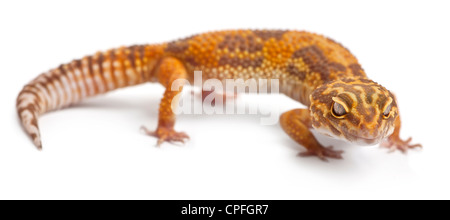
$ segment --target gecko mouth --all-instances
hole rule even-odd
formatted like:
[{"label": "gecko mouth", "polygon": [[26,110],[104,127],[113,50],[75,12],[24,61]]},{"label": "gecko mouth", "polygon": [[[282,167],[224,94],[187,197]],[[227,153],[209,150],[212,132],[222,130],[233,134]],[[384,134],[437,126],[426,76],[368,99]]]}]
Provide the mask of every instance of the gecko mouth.
[{"label": "gecko mouth", "polygon": [[[357,135],[350,133],[352,132],[345,131],[347,132],[342,132],[345,140],[346,140],[352,143],[356,143],[360,145],[374,145],[380,143],[383,138],[383,135],[379,135],[372,138],[364,137]],[[337,130],[337,128],[333,125],[330,124],[333,128]],[[339,137],[337,138],[341,138],[343,137]]]},{"label": "gecko mouth", "polygon": [[[379,143],[384,140],[384,138],[392,134],[393,130],[394,129],[385,129],[380,132],[378,132],[378,135],[377,135],[372,138],[363,137],[349,133],[346,134],[350,137],[350,141],[352,142],[355,142],[361,145],[374,145]],[[352,141],[353,140],[355,141]]]},{"label": "gecko mouth", "polygon": [[[374,138],[368,138],[355,135],[351,134],[346,134],[351,137],[351,139],[350,137],[351,142],[355,142],[361,145],[373,145],[378,144],[382,140],[381,136],[378,136]],[[355,141],[352,141],[353,140]]]}]

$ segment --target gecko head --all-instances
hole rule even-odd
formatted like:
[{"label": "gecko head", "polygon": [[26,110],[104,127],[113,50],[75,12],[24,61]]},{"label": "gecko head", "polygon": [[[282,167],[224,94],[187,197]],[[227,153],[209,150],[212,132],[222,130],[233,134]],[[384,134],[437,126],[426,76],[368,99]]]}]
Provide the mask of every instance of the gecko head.
[{"label": "gecko head", "polygon": [[347,78],[330,82],[315,89],[310,96],[310,106],[312,121],[312,126],[320,132],[329,136],[364,145],[369,145],[376,144],[385,138],[391,135],[394,130],[394,122],[398,115],[398,111],[394,96],[386,89],[380,85],[368,79],[351,79]]}]

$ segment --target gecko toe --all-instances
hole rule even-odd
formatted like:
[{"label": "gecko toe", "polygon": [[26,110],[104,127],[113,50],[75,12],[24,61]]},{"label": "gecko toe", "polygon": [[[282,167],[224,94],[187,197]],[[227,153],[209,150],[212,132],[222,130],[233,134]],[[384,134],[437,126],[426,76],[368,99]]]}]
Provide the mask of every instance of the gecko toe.
[{"label": "gecko toe", "polygon": [[407,138],[409,139],[403,140],[398,137],[392,137],[382,142],[380,146],[383,148],[387,148],[390,150],[387,152],[391,153],[397,151],[397,150],[405,154],[407,154],[408,150],[416,148],[422,148],[422,145],[420,144],[411,144],[409,143],[413,140],[412,139],[411,137]]},{"label": "gecko toe", "polygon": [[316,156],[323,161],[328,162],[328,159],[326,158],[339,159],[343,159],[342,155],[341,154],[345,152],[341,150],[333,150],[333,147],[329,146],[331,147],[321,147],[311,150],[308,149],[306,152],[302,152],[298,154],[298,156],[305,157]]},{"label": "gecko toe", "polygon": [[172,143],[179,142],[183,144],[185,143],[185,141],[190,139],[188,135],[184,132],[178,132],[171,128],[158,127],[155,131],[151,131],[146,128],[147,127],[142,126],[141,129],[145,134],[158,138],[156,145],[158,148],[162,143],[167,142]]}]

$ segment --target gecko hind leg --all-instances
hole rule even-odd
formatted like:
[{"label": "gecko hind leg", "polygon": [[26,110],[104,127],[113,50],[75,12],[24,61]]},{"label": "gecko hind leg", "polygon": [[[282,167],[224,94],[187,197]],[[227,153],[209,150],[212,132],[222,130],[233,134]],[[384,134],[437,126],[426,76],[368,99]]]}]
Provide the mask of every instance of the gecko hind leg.
[{"label": "gecko hind leg", "polygon": [[156,131],[151,131],[142,125],[141,129],[148,135],[158,138],[157,145],[158,147],[165,141],[173,143],[174,142],[179,142],[184,143],[189,137],[186,133],[182,132],[178,132],[174,130],[175,120],[175,115],[172,109],[172,102],[178,102],[177,99],[182,90],[182,85],[178,87],[179,91],[171,91],[172,85],[176,79],[186,79],[187,72],[183,64],[177,59],[170,57],[165,57],[160,63],[156,71],[156,76],[158,77],[159,81],[166,89],[160,103],[158,125]]},{"label": "gecko hind leg", "polygon": [[337,150],[333,150],[331,146],[329,147],[325,147],[320,144],[309,129],[313,128],[312,127],[310,112],[308,109],[295,109],[290,111],[283,113],[280,118],[280,123],[283,129],[292,139],[306,148],[308,150],[305,152],[299,153],[299,156],[316,156],[323,161],[327,161],[327,158],[342,159],[341,155],[344,151]]}]

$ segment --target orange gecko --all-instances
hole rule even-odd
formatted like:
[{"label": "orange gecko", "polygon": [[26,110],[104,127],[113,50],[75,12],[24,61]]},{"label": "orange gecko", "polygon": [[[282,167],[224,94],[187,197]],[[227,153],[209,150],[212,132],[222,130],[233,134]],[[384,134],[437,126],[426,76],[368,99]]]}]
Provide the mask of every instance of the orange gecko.
[{"label": "orange gecko", "polygon": [[158,138],[158,145],[164,142],[184,142],[188,137],[187,133],[174,131],[175,117],[171,107],[172,100],[181,91],[171,91],[171,84],[178,79],[185,79],[193,83],[194,70],[203,71],[203,80],[212,79],[278,79],[280,92],[307,106],[305,109],[294,109],[281,115],[280,123],[285,132],[294,140],[306,148],[301,156],[316,156],[323,160],[327,158],[341,158],[342,151],[322,146],[309,130],[314,129],[329,136],[366,145],[382,142],[382,146],[405,152],[411,148],[422,147],[418,144],[410,144],[411,138],[403,141],[399,136],[401,122],[395,97],[389,90],[369,79],[355,57],[342,45],[324,36],[303,31],[267,30],[229,30],[204,33],[162,44],[139,45],[113,49],[64,64],[40,75],[25,86],[17,98],[17,109],[21,122],[37,147],[42,148],[41,138],[37,118],[47,112],[69,106],[86,98],[120,88],[151,82],[159,82],[166,88],[161,101],[157,128],[153,131],[145,130],[147,134]]}]

